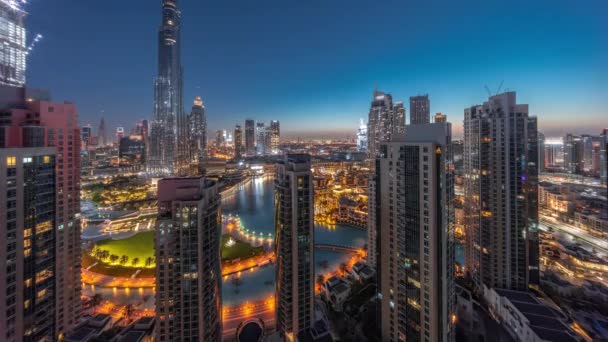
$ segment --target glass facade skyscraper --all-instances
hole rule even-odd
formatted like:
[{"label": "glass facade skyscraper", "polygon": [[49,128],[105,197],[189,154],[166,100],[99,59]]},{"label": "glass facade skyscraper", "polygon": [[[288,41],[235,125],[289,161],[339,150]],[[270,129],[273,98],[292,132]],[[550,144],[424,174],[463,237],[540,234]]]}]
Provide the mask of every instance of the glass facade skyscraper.
[{"label": "glass facade skyscraper", "polygon": [[0,0],[0,40],[3,44],[0,44],[0,85],[5,85],[21,87],[25,85],[26,81],[25,73],[26,71],[26,62],[28,50],[26,44],[26,30],[24,24],[26,12],[21,9],[19,2],[8,0]]},{"label": "glass facade skyscraper", "polygon": [[187,159],[187,125],[183,110],[183,68],[181,62],[181,14],[179,10],[177,0],[163,0],[162,7],[162,22],[159,30],[158,43],[158,75],[155,81],[154,106],[154,115],[151,125],[151,131],[148,161],[148,172],[165,174],[172,173],[176,168],[186,167]]}]

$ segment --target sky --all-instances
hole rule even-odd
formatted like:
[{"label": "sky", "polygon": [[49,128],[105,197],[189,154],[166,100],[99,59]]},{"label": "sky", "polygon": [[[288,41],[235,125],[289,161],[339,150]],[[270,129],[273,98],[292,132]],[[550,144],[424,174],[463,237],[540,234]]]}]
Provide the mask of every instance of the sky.
[{"label": "sky", "polygon": [[[409,96],[429,93],[432,113],[443,112],[454,125],[454,136],[461,134],[464,107],[482,103],[489,96],[485,86],[495,93],[503,82],[502,90],[517,90],[518,102],[529,104],[531,114],[538,116],[540,129],[547,137],[560,136],[567,132],[599,134],[601,127],[608,127],[608,21],[605,16],[608,4],[605,0],[482,0],[406,0],[311,0],[307,1],[285,0],[181,0],[182,20],[182,61],[184,68],[184,107],[189,109],[195,96],[200,95],[205,103],[209,130],[229,129],[249,118],[264,121],[279,119],[283,136],[320,137],[354,136],[360,118],[367,118],[373,91],[376,87],[405,102],[409,117]],[[161,19],[161,0],[30,0],[25,8],[29,13],[27,24],[29,36],[39,33],[45,36],[28,58],[28,86],[49,89],[56,101],[68,100],[78,105],[81,124],[97,127],[103,114],[108,128],[123,126],[128,130],[139,120],[152,117],[153,81],[157,71],[157,32]]]}]

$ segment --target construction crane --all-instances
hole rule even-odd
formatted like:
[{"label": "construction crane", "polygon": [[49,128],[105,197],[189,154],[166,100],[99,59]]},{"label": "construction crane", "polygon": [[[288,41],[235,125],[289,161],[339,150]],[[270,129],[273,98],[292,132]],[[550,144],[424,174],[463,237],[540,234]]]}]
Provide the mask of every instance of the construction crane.
[{"label": "construction crane", "polygon": [[491,97],[499,94],[503,86],[504,82],[504,80],[502,80],[499,86],[496,91],[497,92],[492,93],[492,92],[487,85],[484,86],[486,91],[487,91],[489,97]]}]

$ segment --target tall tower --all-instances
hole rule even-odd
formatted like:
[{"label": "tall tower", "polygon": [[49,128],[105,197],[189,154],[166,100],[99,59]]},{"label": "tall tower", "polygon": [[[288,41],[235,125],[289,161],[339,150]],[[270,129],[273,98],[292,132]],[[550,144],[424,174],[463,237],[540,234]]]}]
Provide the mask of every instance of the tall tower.
[{"label": "tall tower", "polygon": [[54,341],[56,334],[55,314],[56,304],[56,235],[56,205],[55,149],[46,147],[21,147],[0,149],[0,181],[7,186],[0,193],[0,258],[5,265],[0,273],[0,313],[0,340],[9,342],[18,341]]},{"label": "tall tower", "polygon": [[313,188],[310,155],[289,154],[276,164],[275,197],[275,228],[277,261],[276,270],[276,324],[277,330],[287,341],[295,341],[298,337],[308,333],[314,321],[314,256],[313,252],[314,236],[313,224],[314,220],[314,192]]},{"label": "tall tower", "polygon": [[26,29],[24,24],[26,13],[20,6],[19,1],[5,1],[0,1],[0,28],[2,44],[0,44],[0,55],[4,57],[0,61],[0,85],[5,85],[19,87],[23,87],[26,82],[26,62],[28,50],[26,43]]},{"label": "tall tower", "polygon": [[155,250],[156,254],[156,317],[157,322],[155,334],[159,341],[220,341],[222,337],[221,328],[222,321],[221,298],[220,244],[221,226],[220,199],[217,183],[202,177],[193,178],[171,178],[163,179],[158,182],[158,216],[156,224]]},{"label": "tall tower", "polygon": [[608,128],[604,128],[600,136],[600,176],[601,184],[605,185],[608,184]]},{"label": "tall tower", "polygon": [[271,120],[270,123],[269,133],[270,135],[270,143],[269,145],[270,153],[275,155],[279,153],[280,149],[280,124],[278,120]]},{"label": "tall tower", "polygon": [[380,214],[378,218],[381,229],[378,233],[379,249],[379,285],[381,296],[381,327],[382,341],[454,341],[454,329],[452,316],[455,312],[454,263],[454,207],[453,162],[451,152],[451,125],[447,123],[407,126],[405,135],[397,134],[388,142],[383,143],[376,170],[378,198],[377,209]]},{"label": "tall tower", "polygon": [[538,257],[537,243],[534,239],[537,233],[538,222],[536,197],[538,172],[537,163],[538,156],[537,145],[536,118],[528,116],[528,105],[516,103],[516,92],[507,92],[489,98],[484,104],[465,109],[464,129],[465,209],[466,248],[466,266],[477,286],[523,290],[527,289],[530,282],[536,282],[538,260],[530,260]]},{"label": "tall tower", "polygon": [[104,146],[107,144],[106,133],[105,121],[103,117],[102,117],[100,121],[100,124],[98,130],[98,144],[103,147]]},{"label": "tall tower", "polygon": [[423,95],[417,96],[410,97],[410,114],[411,112],[410,123],[411,125],[422,124],[426,124],[430,123],[430,101],[428,95]]},{"label": "tall tower", "polygon": [[255,143],[255,121],[251,119],[247,119],[245,122],[245,146],[246,154],[247,156],[251,156],[255,155],[256,150]]},{"label": "tall tower", "polygon": [[207,138],[206,133],[207,127],[205,111],[205,108],[201,97],[196,97],[193,103],[192,109],[188,119],[188,137],[190,157],[189,158],[189,163],[199,165],[207,154]]},{"label": "tall tower", "polygon": [[234,131],[234,142],[235,158],[240,158],[242,154],[243,150],[242,140],[243,136],[242,137],[243,134],[242,129],[240,125],[236,125]]},{"label": "tall tower", "polygon": [[393,134],[398,133],[403,133],[405,129],[405,109],[402,103],[393,104],[392,96],[377,90],[374,93],[369,113],[368,124],[368,153],[370,158],[375,159],[379,152],[379,147],[382,142],[390,140]]},{"label": "tall tower", "polygon": [[151,137],[148,164],[148,171],[152,173],[173,173],[177,166],[181,167],[187,158],[187,126],[183,108],[183,98],[182,94],[183,82],[183,69],[181,63],[181,14],[179,10],[177,0],[162,0],[162,20],[158,36],[158,75],[155,81],[154,108],[154,115],[151,125]]}]

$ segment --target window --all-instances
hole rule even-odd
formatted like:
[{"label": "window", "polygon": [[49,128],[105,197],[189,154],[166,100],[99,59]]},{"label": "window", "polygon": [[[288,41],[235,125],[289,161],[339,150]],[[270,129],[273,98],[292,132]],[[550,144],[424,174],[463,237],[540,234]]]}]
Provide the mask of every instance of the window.
[{"label": "window", "polygon": [[6,162],[8,167],[15,166],[16,166],[16,157],[12,156],[7,156],[6,158]]}]

